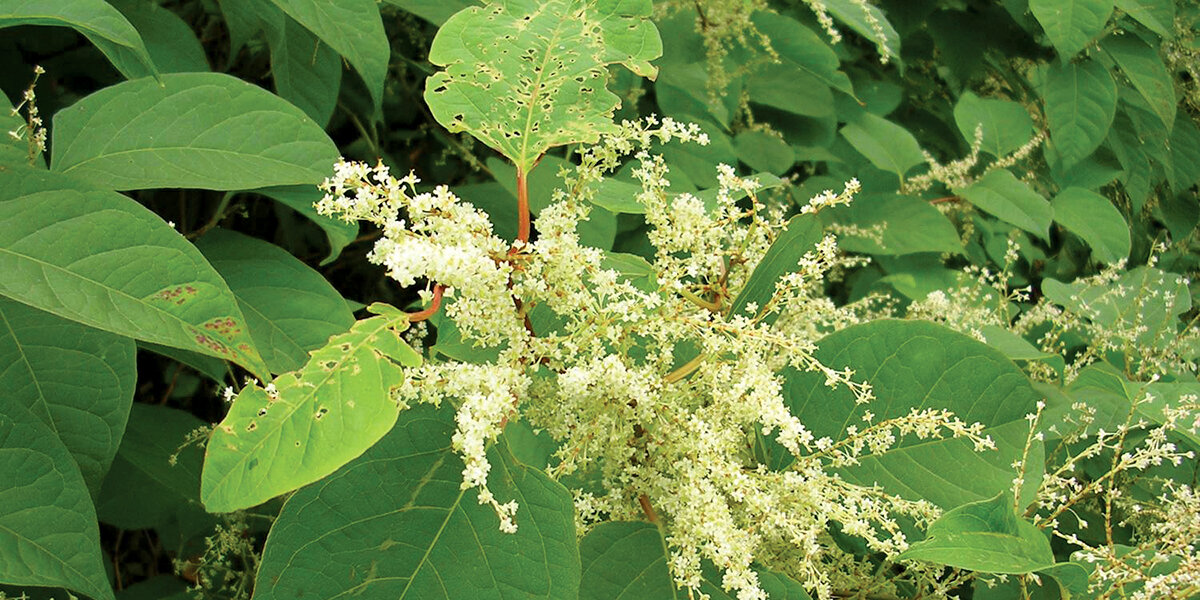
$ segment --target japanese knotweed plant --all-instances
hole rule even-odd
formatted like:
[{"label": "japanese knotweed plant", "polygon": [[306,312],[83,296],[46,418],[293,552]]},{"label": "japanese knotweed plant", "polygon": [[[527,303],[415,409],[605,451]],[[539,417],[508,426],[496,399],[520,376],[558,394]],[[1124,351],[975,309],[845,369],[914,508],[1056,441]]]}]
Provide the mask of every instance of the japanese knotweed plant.
[{"label": "japanese knotweed plant", "polygon": [[[425,95],[434,116],[452,131],[466,131],[507,157],[515,167],[519,229],[512,243],[495,234],[489,216],[442,186],[420,193],[416,176],[394,177],[384,165],[339,161],[318,212],[372,223],[384,232],[368,257],[402,287],[424,282],[428,308],[406,315],[384,307],[318,352],[299,373],[243,389],[210,440],[201,495],[210,511],[244,508],[326,476],[385,435],[399,416],[422,404],[453,408],[452,460],[444,457],[407,475],[377,471],[384,486],[411,485],[410,500],[396,509],[417,530],[437,526],[418,514],[424,487],[460,463],[450,513],[467,492],[496,515],[484,537],[513,536],[500,544],[542,543],[536,554],[553,564],[569,557],[547,555],[545,494],[567,484],[574,509],[568,530],[583,538],[581,551],[627,560],[613,544],[631,533],[653,544],[633,552],[634,565],[658,552],[674,586],[697,598],[725,592],[744,600],[812,591],[825,599],[867,567],[837,545],[830,531],[855,539],[888,561],[900,558],[915,534],[964,497],[981,500],[1006,488],[1026,436],[1012,427],[1032,405],[1032,393],[979,344],[938,331],[922,331],[983,361],[972,366],[932,357],[914,389],[891,393],[958,397],[944,404],[900,397],[877,407],[873,387],[854,377],[859,358],[817,358],[815,340],[860,318],[859,306],[836,308],[822,298],[822,277],[843,262],[832,236],[823,235],[815,212],[852,201],[858,182],[816,196],[792,218],[760,196],[762,185],[715,164],[719,186],[710,196],[673,192],[659,145],[708,143],[698,128],[667,119],[613,122],[617,99],[606,87],[610,63],[652,77],[660,45],[646,2],[499,2],[457,13],[437,34],[429,59],[445,69],[429,77]],[[351,569],[350,585],[310,581],[296,562],[309,555],[293,534],[277,533],[281,541],[268,544],[259,581],[268,597],[285,597],[291,591],[431,589],[425,559],[374,557],[366,574]],[[582,246],[576,228],[616,184],[647,221],[651,260]],[[927,453],[951,452],[989,472],[949,494],[900,494],[904,462]],[[527,178],[548,149],[579,143],[578,163],[560,173],[563,181],[531,227]],[[1012,405],[980,422],[962,420],[956,410],[980,414],[981,390],[950,389],[935,380],[948,368],[954,374],[1003,380]],[[421,362],[396,336],[410,323],[433,318],[439,327],[433,355]],[[846,331],[845,349],[864,343],[892,347],[908,334],[899,323]],[[949,588],[938,567],[911,563],[900,580],[924,589]],[[285,510],[275,531],[299,528],[318,539],[337,531],[336,518],[305,523]],[[441,544],[406,529],[389,532],[377,550],[401,544],[437,549]],[[288,501],[304,514],[311,502],[330,503],[322,487]],[[404,418],[388,439],[402,448],[418,423]],[[519,580],[515,586],[564,585],[551,574]],[[521,486],[511,452],[533,463]],[[895,485],[880,485],[871,469],[894,470]],[[632,157],[632,183],[610,179]],[[612,578],[604,566],[583,577]]]}]

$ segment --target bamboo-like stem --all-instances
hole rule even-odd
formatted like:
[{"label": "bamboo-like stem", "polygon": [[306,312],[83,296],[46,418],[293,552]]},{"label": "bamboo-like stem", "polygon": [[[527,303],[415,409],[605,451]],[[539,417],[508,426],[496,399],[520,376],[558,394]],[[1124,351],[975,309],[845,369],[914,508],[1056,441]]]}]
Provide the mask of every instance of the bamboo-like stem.
[{"label": "bamboo-like stem", "polygon": [[531,221],[528,192],[527,175],[522,169],[518,168],[517,175],[518,215],[519,219],[517,240],[523,245],[528,244],[531,231]]}]

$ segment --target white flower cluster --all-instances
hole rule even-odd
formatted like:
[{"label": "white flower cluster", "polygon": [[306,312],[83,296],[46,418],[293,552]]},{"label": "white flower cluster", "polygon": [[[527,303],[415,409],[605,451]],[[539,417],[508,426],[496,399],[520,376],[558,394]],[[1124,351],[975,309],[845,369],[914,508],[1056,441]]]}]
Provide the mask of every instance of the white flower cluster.
[{"label": "white flower cluster", "polygon": [[18,117],[21,109],[25,107],[26,113],[25,124],[7,132],[10,138],[19,141],[24,139],[28,146],[28,160],[32,163],[40,152],[44,152],[47,135],[36,101],[36,85],[39,78],[46,71],[40,66],[34,66],[34,79],[23,92],[21,102],[11,109],[11,116]]},{"label": "white flower cluster", "polygon": [[[810,323],[851,322],[823,298],[820,279],[841,260],[831,235],[809,250],[764,305],[731,315],[734,300],[786,222],[757,199],[758,185],[721,165],[715,195],[672,192],[664,160],[649,153],[652,144],[672,140],[706,141],[696,127],[653,119],[623,125],[582,154],[581,164],[564,174],[564,186],[536,218],[537,236],[513,249],[493,235],[485,216],[443,188],[417,194],[413,176],[397,181],[383,168],[343,162],[327,185],[320,212],[370,220],[385,230],[371,257],[404,286],[423,278],[455,290],[447,311],[466,343],[497,348],[499,359],[483,364],[430,361],[415,370],[397,395],[402,403],[451,401],[458,410],[453,445],[465,462],[463,486],[479,489],[479,501],[495,508],[505,531],[515,530],[515,505],[489,492],[487,448],[511,421],[523,419],[558,443],[549,472],[559,477],[582,472],[597,475],[603,493],[576,494],[581,530],[602,519],[647,519],[663,523],[671,553],[669,566],[677,584],[698,594],[704,559],[723,570],[723,586],[741,600],[765,599],[752,562],[786,570],[828,599],[833,589],[826,565],[842,556],[827,534],[834,521],[877,551],[893,556],[908,547],[897,518],[907,516],[927,524],[938,511],[840,480],[830,467],[853,462],[859,453],[882,451],[902,436],[960,436],[987,447],[979,428],[940,411],[922,411],[850,431],[847,439],[818,438],[787,409],[781,372],[786,366],[823,375],[829,386],[849,386],[860,403],[872,400],[871,387],[854,380],[854,372],[829,368],[812,357],[820,331]],[[588,216],[595,185],[631,154],[636,155],[637,200],[643,207],[653,254],[650,261],[581,245],[576,228]],[[780,443],[787,469],[769,469],[757,460],[746,441],[760,436]],[[852,181],[841,194],[815,198],[810,209],[847,202],[858,186]],[[781,314],[778,327],[763,316]]]}]

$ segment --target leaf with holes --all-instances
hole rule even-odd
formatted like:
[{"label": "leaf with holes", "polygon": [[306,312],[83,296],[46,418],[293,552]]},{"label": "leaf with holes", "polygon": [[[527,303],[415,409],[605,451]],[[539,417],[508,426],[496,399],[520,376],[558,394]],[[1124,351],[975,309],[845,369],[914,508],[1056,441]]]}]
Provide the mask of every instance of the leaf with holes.
[{"label": "leaf with holes", "polygon": [[568,490],[541,472],[517,463],[502,442],[488,452],[492,470],[487,484],[500,502],[517,501],[517,533],[503,533],[493,508],[477,503],[476,490],[462,488],[463,463],[450,445],[455,426],[453,410],[446,401],[438,409],[425,405],[406,410],[393,430],[368,452],[318,484],[297,491],[286,503],[268,537],[257,577],[256,600],[353,597],[422,600],[574,599],[579,588],[580,568],[572,499]]},{"label": "leaf with holes", "polygon": [[313,352],[303,369],[277,377],[268,388],[250,385],[241,390],[224,420],[217,426],[208,444],[202,479],[201,500],[210,512],[228,512],[250,507],[324,477],[364,452],[392,428],[400,409],[390,392],[404,381],[404,366],[418,366],[422,359],[399,336],[408,325],[407,315],[390,307],[373,305],[381,314],[357,322],[347,333],[332,337],[326,346]]},{"label": "leaf with holes", "polygon": [[125,195],[91,188],[69,177],[37,169],[0,167],[0,226],[0,293],[54,314],[127,337],[195,351],[235,362],[264,378],[268,371],[252,342],[236,300],[226,284],[195,247],[153,213]]},{"label": "leaf with holes", "polygon": [[509,158],[521,172],[528,173],[546,149],[571,143],[596,141],[601,133],[612,127],[611,119],[620,99],[607,89],[608,65],[620,63],[638,75],[653,78],[658,70],[648,62],[661,56],[662,46],[656,27],[650,22],[651,0],[624,1],[620,0],[551,0],[540,3],[495,3],[488,6],[467,8],[450,18],[437,32],[428,59],[443,69],[428,78],[424,97],[436,120],[452,132],[466,131]]},{"label": "leaf with holes", "polygon": [[94,497],[120,445],[133,396],[136,377],[134,340],[102,331],[41,311],[7,298],[0,297],[0,389],[5,390],[5,401],[23,406],[42,420],[70,451]]}]

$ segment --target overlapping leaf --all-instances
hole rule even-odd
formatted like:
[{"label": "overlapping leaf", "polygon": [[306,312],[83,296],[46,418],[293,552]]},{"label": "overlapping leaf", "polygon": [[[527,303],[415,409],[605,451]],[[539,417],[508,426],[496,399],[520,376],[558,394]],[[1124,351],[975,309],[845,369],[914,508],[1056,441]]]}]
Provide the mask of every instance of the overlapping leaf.
[{"label": "overlapping leaf", "polygon": [[343,56],[361,76],[371,96],[377,115],[381,114],[384,83],[391,51],[377,4],[374,0],[270,0],[289,16]]},{"label": "overlapping leaf", "polygon": [[926,539],[911,546],[900,558],[926,561],[986,573],[1023,574],[1054,567],[1054,557],[1048,538],[1036,526],[1016,516],[1012,492],[1003,492],[992,498],[964,505],[947,512],[929,527]]},{"label": "overlapping leaf", "polygon": [[953,111],[954,120],[960,132],[968,142],[973,142],[977,126],[982,128],[982,149],[998,158],[1016,150],[1031,140],[1033,133],[1033,122],[1027,110],[1019,103],[1007,100],[988,98],[981,98],[968,91],[960,98]]},{"label": "overlapping leaf", "polygon": [[93,496],[99,492],[100,484],[112,461],[122,438],[133,397],[136,376],[134,341],[70,321],[0,296],[0,389],[4,390],[4,402],[22,406],[37,416],[69,450]]},{"label": "overlapping leaf", "polygon": [[0,213],[8,217],[0,221],[0,293],[65,318],[128,337],[191,350],[233,361],[262,376],[268,373],[245,327],[243,316],[226,284],[192,245],[157,216],[128,197],[109,191],[97,190],[68,177],[32,168],[0,168]]},{"label": "overlapping leaf", "polygon": [[1054,219],[1069,230],[1078,235],[1089,244],[1096,259],[1110,264],[1127,257],[1131,249],[1130,229],[1120,212],[1107,198],[1083,188],[1072,187],[1062,191],[1052,201]]},{"label": "overlapping leaf", "polygon": [[998,169],[988,173],[970,186],[957,192],[972,204],[1000,219],[1038,236],[1043,239],[1048,239],[1050,226],[1054,212],[1049,202],[1006,169]]},{"label": "overlapping leaf", "polygon": [[275,378],[270,389],[252,385],[242,388],[225,419],[219,424],[209,441],[202,479],[201,499],[211,512],[228,512],[252,506],[320,479],[362,454],[391,429],[401,408],[390,394],[404,379],[403,366],[420,365],[420,357],[400,339],[399,332],[408,327],[407,315],[389,307],[376,307],[383,314],[359,321],[346,333],[332,337],[326,346],[315,351],[301,370]]},{"label": "overlapping leaf", "polygon": [[[995,349],[962,334],[928,322],[879,320],[844,329],[821,339],[816,357],[828,367],[853,369],[857,378],[871,383],[877,400],[857,406],[850,391],[840,388],[830,391],[822,375],[791,370],[785,390],[792,411],[817,435],[842,440],[849,426],[861,427],[864,411],[872,412],[875,422],[908,414],[913,409],[947,409],[968,423],[982,422],[998,449],[977,453],[969,442],[961,439],[909,439],[884,453],[863,457],[860,464],[842,470],[844,478],[858,484],[873,485],[912,500],[924,499],[946,508],[991,497],[1010,486],[1015,474],[1011,465],[1021,457],[1029,428],[1024,416],[1033,411],[1040,396],[1020,369]],[[1028,481],[1040,481],[1042,447],[1036,444],[1029,460]],[[771,454],[773,466],[785,466],[790,460],[785,452]],[[1032,488],[1023,491],[1022,504],[1032,500]]]},{"label": "overlapping leaf", "polygon": [[21,25],[45,25],[70,27],[80,32],[96,45],[126,77],[140,77],[147,73],[155,73],[155,66],[139,33],[120,12],[103,0],[9,0],[0,5],[0,28]]},{"label": "overlapping leaf", "polygon": [[319,274],[278,246],[227,230],[219,229],[207,233],[196,245],[229,285],[246,317],[250,333],[271,372],[279,373],[300,369],[307,359],[309,352],[323,346],[332,335],[343,333],[353,325],[354,318],[340,294]]},{"label": "overlapping leaf", "polygon": [[268,538],[257,580],[257,600],[352,597],[424,600],[574,599],[579,588],[580,567],[570,492],[542,472],[518,464],[505,447],[495,447],[488,453],[492,466],[488,487],[501,502],[517,501],[516,534],[502,533],[494,510],[477,502],[476,491],[461,487],[463,463],[451,448],[451,436],[454,430],[453,409],[445,402],[439,410],[424,405],[406,410],[392,432],[367,453],[319,483],[296,492],[285,505]]},{"label": "overlapping leaf", "polygon": [[1072,58],[1102,32],[1113,10],[1113,0],[1030,0],[1029,7],[1065,63]]},{"label": "overlapping leaf", "polygon": [[324,131],[299,109],[259,87],[222,73],[179,73],[130,81],[100,90],[54,115],[52,170],[81,178],[102,188],[120,190],[171,187],[238,190],[280,185],[320,183],[329,173],[339,153]]},{"label": "overlapping leaf", "polygon": [[[668,568],[669,554],[661,532],[654,524],[643,522],[607,522],[594,527],[580,542],[580,553],[583,569],[583,576],[580,589],[580,600],[683,600],[691,595],[687,592],[676,588]],[[762,588],[771,600],[809,600],[809,596],[802,586],[790,578],[756,567]],[[700,591],[715,600],[733,600],[733,596],[722,588],[721,572],[706,563],[700,585]]]},{"label": "overlapping leaf", "polygon": [[101,555],[99,535],[95,512],[87,488],[71,455],[54,434],[40,419],[20,405],[10,405],[0,412],[0,481],[5,482],[0,487],[0,583],[28,586],[62,586],[88,595],[97,600],[113,600],[113,592],[107,581]]},{"label": "overlapping leaf", "polygon": [[1069,168],[1092,153],[1106,137],[1114,119],[1117,103],[1117,85],[1108,69],[1095,60],[1090,59],[1064,65],[1052,65],[1047,74],[1043,96],[1051,140],[1062,161],[1064,170]]},{"label": "overlapping leaf", "polygon": [[595,141],[600,133],[611,127],[611,117],[620,100],[607,89],[607,65],[620,63],[639,75],[654,78],[657,69],[648,62],[660,56],[663,49],[657,31],[648,18],[652,9],[650,0],[625,1],[615,0],[549,0],[545,2],[508,2],[468,8],[450,18],[437,33],[428,60],[445,69],[428,78],[424,97],[437,121],[453,132],[467,131],[508,158],[523,172],[528,172],[546,149],[570,143]]}]

